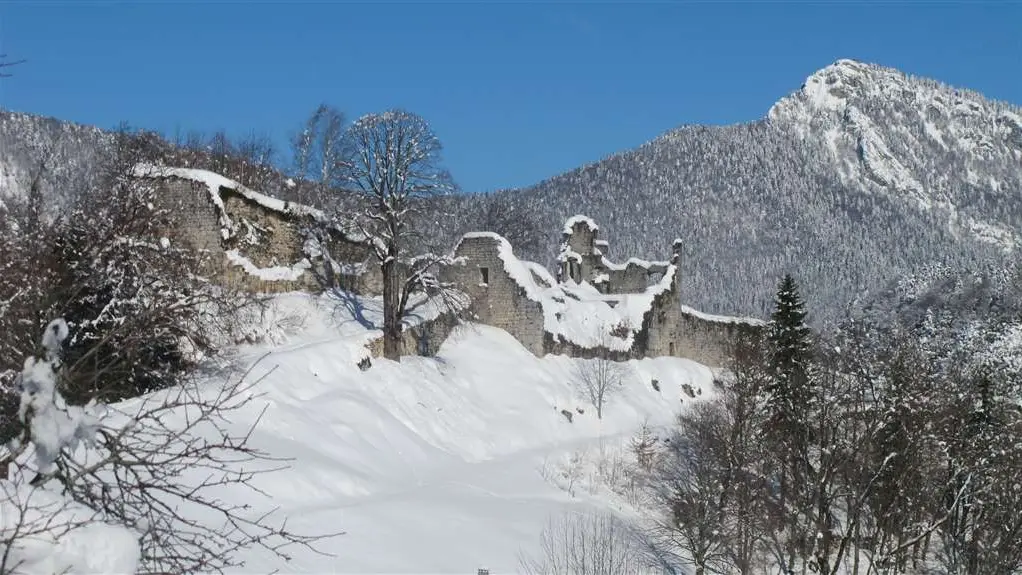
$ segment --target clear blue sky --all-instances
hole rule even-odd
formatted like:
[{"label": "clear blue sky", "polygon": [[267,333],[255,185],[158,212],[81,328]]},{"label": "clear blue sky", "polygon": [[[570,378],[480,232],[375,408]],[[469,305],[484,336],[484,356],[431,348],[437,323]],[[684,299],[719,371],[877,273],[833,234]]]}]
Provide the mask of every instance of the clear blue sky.
[{"label": "clear blue sky", "polygon": [[466,192],[527,185],[648,140],[680,124],[731,124],[761,118],[775,100],[797,89],[810,73],[842,57],[875,62],[980,91],[992,97],[1022,104],[1022,5],[1017,2],[765,3],[658,2],[654,3],[383,3],[224,1],[196,2],[0,2],[0,52],[30,60],[0,84],[0,107],[110,127],[122,122],[173,133],[174,129],[267,134],[284,145],[287,136],[319,102],[331,102],[350,117],[399,106],[427,117],[444,143],[446,163]]}]

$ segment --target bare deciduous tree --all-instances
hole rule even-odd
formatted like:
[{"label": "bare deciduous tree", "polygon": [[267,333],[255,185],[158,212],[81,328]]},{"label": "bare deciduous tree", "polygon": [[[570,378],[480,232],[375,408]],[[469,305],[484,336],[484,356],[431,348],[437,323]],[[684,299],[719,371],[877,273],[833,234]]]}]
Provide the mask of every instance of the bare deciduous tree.
[{"label": "bare deciduous tree", "polygon": [[576,360],[575,373],[575,382],[576,386],[586,399],[592,403],[596,410],[598,418],[602,419],[606,402],[623,386],[630,375],[630,368],[627,364],[610,359],[610,355],[605,346],[600,346],[593,358]]},{"label": "bare deciduous tree", "polygon": [[717,380],[714,399],[695,404],[677,418],[677,426],[666,443],[648,484],[648,490],[657,511],[647,528],[646,541],[659,563],[674,566],[693,565],[698,573],[738,572],[744,575],[763,571],[769,493],[767,481],[761,474],[765,457],[759,433],[766,419],[762,392],[768,380],[762,359],[762,350],[755,341],[741,340],[736,346],[727,372]]},{"label": "bare deciduous tree", "polygon": [[632,531],[622,520],[611,514],[571,513],[550,520],[541,533],[541,553],[537,556],[520,555],[519,564],[522,572],[532,575],[624,575],[641,571],[643,564]]},{"label": "bare deciduous tree", "polygon": [[322,197],[326,188],[337,183],[339,172],[343,167],[345,158],[344,125],[345,117],[339,110],[326,104],[321,104],[313,112],[297,132],[292,135],[290,139],[292,158],[292,172],[296,180],[297,192],[296,200],[303,203],[319,204],[328,198]]},{"label": "bare deciduous tree", "polygon": [[350,127],[345,137],[349,158],[344,162],[340,181],[357,193],[362,203],[357,212],[343,217],[363,234],[372,247],[381,267],[383,279],[383,309],[384,357],[400,361],[402,324],[413,294],[431,287],[440,288],[435,273],[443,259],[427,255],[411,259],[409,251],[419,244],[426,225],[420,219],[424,205],[432,199],[454,191],[455,187],[450,175],[440,164],[441,143],[425,120],[418,116],[402,110],[391,111],[363,116]]},{"label": "bare deciduous tree", "polygon": [[679,420],[680,425],[671,439],[656,472],[652,492],[654,499],[665,512],[653,523],[652,532],[662,547],[684,551],[674,555],[681,561],[691,561],[697,575],[725,572],[728,535],[725,525],[729,520],[728,508],[731,484],[736,480],[727,465],[726,419],[719,405],[714,403],[697,403]]}]

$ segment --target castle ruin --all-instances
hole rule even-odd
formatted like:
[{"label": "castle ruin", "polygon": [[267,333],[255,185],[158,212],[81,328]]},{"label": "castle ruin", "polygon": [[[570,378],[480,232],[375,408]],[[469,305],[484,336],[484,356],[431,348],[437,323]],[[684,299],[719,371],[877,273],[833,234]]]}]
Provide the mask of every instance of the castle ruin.
[{"label": "castle ruin", "polygon": [[620,265],[605,256],[609,243],[598,238],[599,227],[589,217],[575,216],[566,221],[556,277],[538,263],[519,260],[507,240],[497,234],[482,232],[466,234],[454,250],[455,264],[445,271],[445,277],[470,295],[475,320],[507,331],[538,357],[550,353],[589,357],[600,354],[616,359],[668,356],[686,358],[711,366],[722,366],[740,337],[759,336],[763,321],[705,314],[681,304],[680,290],[681,240],[672,242],[670,261],[649,261],[633,258]]},{"label": "castle ruin", "polygon": [[[599,355],[619,360],[661,356],[686,358],[711,366],[722,366],[739,338],[758,335],[764,325],[760,320],[707,315],[681,304],[680,285],[682,240],[673,241],[669,261],[648,261],[632,257],[622,264],[609,260],[609,242],[599,237],[598,224],[584,216],[575,216],[566,221],[555,274],[540,264],[519,259],[506,239],[489,231],[465,234],[453,250],[453,263],[439,270],[440,279],[468,295],[470,320],[505,330],[535,355],[558,354],[587,357]],[[261,292],[342,290],[370,297],[382,293],[382,277],[366,238],[331,224],[320,210],[266,196],[209,171],[149,166],[135,174],[161,185],[161,197],[172,198],[191,213],[184,228],[175,232],[176,241],[224,255],[211,275],[225,285]],[[410,353],[435,354],[455,323],[447,316],[409,328],[404,347]]]}]

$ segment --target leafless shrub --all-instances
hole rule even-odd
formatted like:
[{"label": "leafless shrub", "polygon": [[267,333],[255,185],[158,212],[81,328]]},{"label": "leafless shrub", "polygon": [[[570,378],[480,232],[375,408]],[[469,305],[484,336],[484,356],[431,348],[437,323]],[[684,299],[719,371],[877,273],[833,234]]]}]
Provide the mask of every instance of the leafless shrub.
[{"label": "leafless shrub", "polygon": [[205,277],[215,266],[211,254],[192,248],[185,239],[185,218],[190,217],[180,198],[167,197],[150,180],[136,177],[135,166],[150,162],[156,152],[149,137],[120,132],[115,155],[108,162],[99,187],[76,201],[56,224],[52,245],[58,280],[51,290],[52,305],[49,314],[66,318],[72,327],[65,359],[64,393],[73,404],[94,400],[117,400],[172,385],[178,374],[194,367],[198,359],[217,352],[219,342],[231,340],[226,334],[236,327],[239,311],[257,300],[254,296],[216,286]]},{"label": "leafless shrub", "polygon": [[70,402],[81,405],[91,400],[117,400],[175,384],[177,375],[195,367],[198,361],[217,355],[221,345],[232,341],[231,333],[239,327],[239,311],[260,302],[258,297],[217,287],[204,276],[211,262],[209,254],[192,249],[180,238],[183,219],[189,216],[176,199],[160,194],[151,183],[133,176],[134,167],[141,162],[152,163],[162,152],[163,141],[153,134],[124,131],[115,134],[115,143],[93,185],[74,196],[55,218],[42,217],[42,206],[33,192],[23,201],[12,201],[0,206],[0,306],[0,388],[3,400],[0,425],[0,440],[13,436],[15,395],[11,386],[25,356],[31,355],[45,320],[55,316],[67,318],[72,330],[67,343],[62,391]]},{"label": "leafless shrub", "polygon": [[635,545],[632,531],[623,521],[612,515],[579,512],[564,515],[550,520],[541,533],[541,550],[538,556],[520,555],[519,564],[521,571],[528,574],[561,575],[619,575],[640,572],[643,566]]},{"label": "leafless shrub", "polygon": [[617,392],[630,376],[630,369],[628,365],[609,359],[608,354],[602,351],[598,351],[595,357],[588,359],[578,359],[576,365],[574,374],[576,386],[586,399],[590,401],[596,409],[597,417],[601,420],[606,402]]},{"label": "leafless shrub", "polygon": [[31,555],[31,549],[42,541],[55,541],[95,519],[95,515],[82,517],[68,514],[69,506],[68,501],[41,488],[7,480],[5,474],[0,480],[0,551],[0,573],[5,575],[19,572],[26,562],[26,555]]}]

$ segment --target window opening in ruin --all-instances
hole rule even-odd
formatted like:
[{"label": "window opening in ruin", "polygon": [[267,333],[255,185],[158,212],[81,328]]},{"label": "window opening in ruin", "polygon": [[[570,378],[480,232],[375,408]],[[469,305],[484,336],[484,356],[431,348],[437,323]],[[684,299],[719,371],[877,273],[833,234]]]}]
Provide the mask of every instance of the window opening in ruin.
[{"label": "window opening in ruin", "polygon": [[480,267],[481,274],[481,278],[483,279],[480,281],[484,284],[488,284],[489,283],[489,279],[488,268],[484,267]]},{"label": "window opening in ruin", "polygon": [[669,342],[669,354],[670,356],[674,356],[675,352],[675,346],[674,342]]}]

